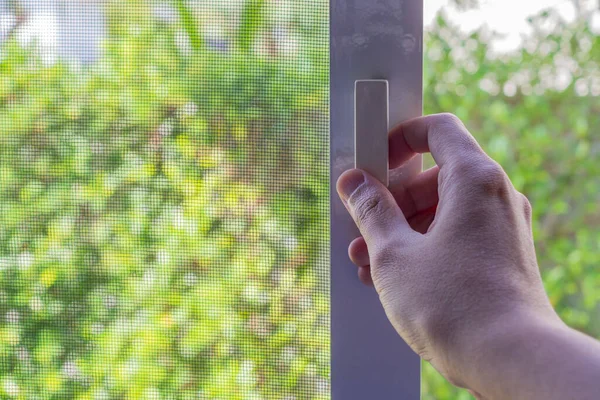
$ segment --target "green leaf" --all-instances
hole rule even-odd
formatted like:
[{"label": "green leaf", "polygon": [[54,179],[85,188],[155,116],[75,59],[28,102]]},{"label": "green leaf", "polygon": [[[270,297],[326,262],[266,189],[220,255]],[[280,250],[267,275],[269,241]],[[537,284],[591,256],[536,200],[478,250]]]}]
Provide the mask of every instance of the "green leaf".
[{"label": "green leaf", "polygon": [[178,12],[185,31],[189,38],[192,48],[196,53],[202,50],[204,46],[204,40],[199,28],[199,24],[193,13],[192,9],[186,4],[186,0],[174,0],[176,9]]},{"label": "green leaf", "polygon": [[241,25],[238,34],[238,44],[243,52],[249,52],[256,38],[257,33],[264,24],[264,0],[247,0],[244,6]]}]

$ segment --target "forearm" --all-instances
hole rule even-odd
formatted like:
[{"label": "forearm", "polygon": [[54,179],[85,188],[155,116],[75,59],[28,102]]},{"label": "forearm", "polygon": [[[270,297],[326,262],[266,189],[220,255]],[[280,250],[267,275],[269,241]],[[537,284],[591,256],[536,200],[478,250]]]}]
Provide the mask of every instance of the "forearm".
[{"label": "forearm", "polygon": [[465,351],[464,354],[470,354],[470,359],[461,359],[460,378],[468,388],[477,393],[485,400],[508,399],[580,400],[597,399],[600,394],[600,344],[591,338],[569,328],[560,322],[534,318],[507,320],[505,326],[495,326],[493,331],[481,336],[485,339],[478,342],[473,340],[473,352]]}]

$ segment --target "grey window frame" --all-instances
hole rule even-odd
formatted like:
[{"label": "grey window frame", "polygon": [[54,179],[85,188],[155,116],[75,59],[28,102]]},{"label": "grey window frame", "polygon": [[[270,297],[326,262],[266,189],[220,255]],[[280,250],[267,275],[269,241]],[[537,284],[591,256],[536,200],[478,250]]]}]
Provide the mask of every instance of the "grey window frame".
[{"label": "grey window frame", "polygon": [[[333,400],[392,399],[420,399],[421,360],[401,339],[389,323],[373,289],[364,287],[357,278],[356,269],[348,259],[347,248],[350,242],[360,234],[338,197],[335,187],[338,177],[346,170],[354,167],[354,90],[356,80],[384,79],[389,82],[390,127],[405,120],[422,115],[423,37],[423,0],[330,0],[331,62],[330,68],[331,102],[330,106],[331,218],[331,384]],[[417,157],[402,169],[390,173],[406,179],[418,173],[422,167],[422,157]]]}]

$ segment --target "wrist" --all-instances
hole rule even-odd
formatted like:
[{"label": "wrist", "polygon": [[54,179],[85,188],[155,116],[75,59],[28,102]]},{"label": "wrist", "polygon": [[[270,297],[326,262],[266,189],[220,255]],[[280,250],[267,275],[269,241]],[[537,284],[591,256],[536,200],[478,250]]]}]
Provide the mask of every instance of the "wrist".
[{"label": "wrist", "polygon": [[598,371],[600,371],[600,343],[589,337],[568,327],[554,314],[541,311],[529,312],[521,310],[503,316],[488,326],[486,330],[465,339],[462,350],[456,353],[453,372],[455,380],[478,395],[479,399],[543,399],[547,400],[571,398],[584,399],[597,399],[598,385]]},{"label": "wrist", "polygon": [[520,347],[538,333],[552,329],[569,329],[553,311],[527,309],[518,305],[517,307],[490,314],[483,319],[474,319],[469,323],[459,324],[461,328],[453,331],[441,344],[439,362],[443,364],[443,368],[446,376],[450,382],[457,386],[477,391],[480,376],[486,367],[497,364],[506,354],[518,352]]}]

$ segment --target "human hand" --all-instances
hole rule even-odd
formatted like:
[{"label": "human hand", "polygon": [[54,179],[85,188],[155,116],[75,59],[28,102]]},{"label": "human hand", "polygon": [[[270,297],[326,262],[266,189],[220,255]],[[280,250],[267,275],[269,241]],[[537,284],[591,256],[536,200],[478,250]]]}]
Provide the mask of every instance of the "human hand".
[{"label": "human hand", "polygon": [[537,263],[531,228],[531,207],[527,199],[515,189],[502,168],[485,153],[458,118],[446,113],[410,120],[390,132],[390,169],[398,168],[418,153],[431,152],[438,166],[422,173],[411,181],[402,185],[392,182],[389,189],[368,174],[358,170],[347,171],[340,177],[337,187],[339,194],[363,235],[351,243],[349,249],[350,258],[359,267],[358,274],[363,283],[375,286],[388,318],[402,338],[423,358],[429,361],[455,385],[467,387],[463,372],[479,347],[493,332],[492,327],[505,322],[504,327],[534,319],[561,324],[545,293]]}]

